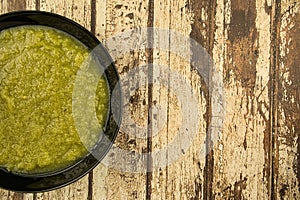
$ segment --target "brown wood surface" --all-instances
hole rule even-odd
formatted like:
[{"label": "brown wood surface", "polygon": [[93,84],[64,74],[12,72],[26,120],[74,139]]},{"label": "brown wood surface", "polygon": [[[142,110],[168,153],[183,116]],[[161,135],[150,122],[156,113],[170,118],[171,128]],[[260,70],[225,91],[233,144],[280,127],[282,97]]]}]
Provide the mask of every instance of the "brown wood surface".
[{"label": "brown wood surface", "polygon": [[[126,105],[129,110],[128,116],[123,116],[123,126],[116,140],[115,146],[125,150],[127,154],[155,152],[173,143],[182,122],[182,103],[193,106],[190,102],[180,102],[172,88],[180,81],[158,66],[165,66],[179,73],[187,81],[196,95],[198,115],[199,128],[189,148],[185,151],[183,147],[180,158],[166,166],[153,156],[139,157],[129,161],[109,153],[108,158],[88,175],[71,185],[54,191],[34,194],[18,193],[0,189],[0,200],[58,200],[147,199],[300,199],[300,54],[298,48],[300,44],[300,2],[296,0],[180,0],[135,0],[131,1],[119,0],[0,0],[0,13],[22,10],[42,10],[60,14],[80,23],[98,37],[98,39],[108,46],[110,52],[119,52],[118,46],[112,46],[108,44],[111,38],[134,29],[143,30],[147,27],[153,27],[157,30],[171,30],[181,34],[182,38],[167,37],[160,31],[153,33],[149,31],[144,42],[132,37],[123,38],[125,42],[156,44],[155,48],[140,48],[125,53],[116,59],[116,65],[121,77],[138,67],[154,62],[153,66],[148,65],[148,71],[139,71],[137,77],[131,77],[123,82],[124,95],[129,99]],[[186,43],[183,38],[191,38],[205,49],[212,59],[216,69],[207,72],[207,77],[199,76],[193,66],[193,61],[200,60],[198,52],[192,52],[186,57],[174,54],[173,50],[178,48],[177,44]],[[138,129],[129,129],[136,125],[145,127],[147,138],[138,138]],[[146,163],[147,167],[137,172],[132,167],[136,163]],[[223,94],[222,110],[218,113],[218,97]],[[204,143],[207,154],[204,158],[200,150]],[[166,160],[171,160],[173,151],[164,154]],[[187,51],[194,50],[193,44],[187,43]],[[222,92],[209,88],[222,85]],[[220,129],[220,122],[215,119],[219,114],[223,116]],[[216,133],[220,136],[218,140],[213,139]],[[133,130],[129,135],[125,130]],[[155,110],[159,106],[165,109]],[[176,146],[181,147],[180,141]]]}]

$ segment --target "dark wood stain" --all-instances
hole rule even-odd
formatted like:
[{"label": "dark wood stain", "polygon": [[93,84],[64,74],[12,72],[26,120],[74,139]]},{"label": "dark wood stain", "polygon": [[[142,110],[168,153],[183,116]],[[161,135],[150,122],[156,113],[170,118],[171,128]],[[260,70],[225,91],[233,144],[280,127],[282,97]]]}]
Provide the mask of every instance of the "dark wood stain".
[{"label": "dark wood stain", "polygon": [[283,184],[279,192],[280,198],[282,200],[284,200],[284,198],[288,189],[288,185],[284,184]]},{"label": "dark wood stain", "polygon": [[202,189],[203,191],[201,181],[199,179],[195,179],[194,181],[195,187],[195,191],[194,195],[196,195],[191,199],[196,200],[198,200],[202,199],[201,194]]},{"label": "dark wood stain", "polygon": [[264,6],[265,12],[269,15],[270,15],[272,10],[272,6],[269,6],[267,0],[265,0],[265,5]]},{"label": "dark wood stain", "polygon": [[14,193],[12,197],[12,200],[23,200],[24,196],[24,194],[22,193]]},{"label": "dark wood stain", "polygon": [[[152,138],[151,140],[152,134],[152,120],[151,122],[152,113],[149,113],[148,117],[147,140],[147,154],[148,152],[147,160],[147,164],[146,185],[146,199],[151,199],[152,195],[152,182],[153,178],[152,171],[153,165],[152,156],[150,152],[152,151]],[[149,13],[148,11],[148,16],[147,27],[154,27],[154,0],[149,0],[148,5]],[[148,86],[148,110],[150,111],[152,110],[153,94],[153,87],[150,83]],[[148,63],[152,64],[154,62],[153,53],[153,48],[150,48],[146,49],[146,54]],[[149,31],[147,34],[148,40],[148,46],[151,47],[154,41],[154,37],[153,32]],[[153,68],[151,64],[148,70],[148,80],[152,82],[153,82]]]},{"label": "dark wood stain", "polygon": [[[278,136],[285,138],[285,145],[293,148],[297,147],[296,165],[294,165],[295,177],[296,175],[299,183],[300,181],[300,55],[299,51],[300,41],[299,37],[300,33],[300,15],[296,14],[291,20],[295,24],[292,29],[287,31],[286,41],[290,41],[288,46],[289,52],[286,52],[286,56],[280,58],[282,63],[284,63],[285,68],[281,69],[281,73],[288,75],[286,80],[283,76],[279,76],[278,94],[279,102],[281,109],[278,115],[278,120],[283,122],[279,125],[287,127],[287,131],[279,131],[283,129],[279,129]],[[298,185],[298,189],[300,192],[300,185]],[[285,115],[282,118],[282,112]],[[297,142],[295,143],[296,138]]]},{"label": "dark wood stain", "polygon": [[[212,63],[206,63],[202,62],[210,59],[204,51],[209,52],[210,56],[212,56],[210,48],[210,36],[210,30],[206,27],[210,27],[210,20],[202,19],[202,16],[206,14],[202,12],[210,11],[209,12],[213,12],[210,7],[210,1],[202,1],[194,0],[186,4],[186,7],[189,8],[194,15],[194,21],[191,25],[192,29],[190,35],[191,39],[194,41],[191,45],[191,50],[192,54],[191,61],[191,68],[197,73],[201,72],[199,75],[201,79],[201,87],[207,90],[203,92],[209,96],[208,92],[209,84],[208,86],[209,80],[209,73],[210,67],[208,66]],[[203,48],[203,52],[197,52],[194,50],[200,50],[195,46],[200,44]],[[210,99],[206,99],[207,101]]]},{"label": "dark wood stain", "polygon": [[86,200],[93,200],[93,185],[94,179],[93,181],[94,177],[93,171],[91,171],[88,176],[88,199]]},{"label": "dark wood stain", "polygon": [[[233,195],[232,192],[233,194],[232,189],[232,185],[230,184],[226,186],[225,186],[223,190],[222,191],[222,198],[225,199],[232,199]],[[221,193],[220,191],[217,195],[217,196],[220,200]],[[219,184],[220,186],[220,183]]]},{"label": "dark wood stain", "polygon": [[[229,25],[229,34],[228,32],[229,46],[230,48],[227,57],[227,62],[226,71],[233,70],[235,79],[240,82],[243,88],[247,91],[247,95],[252,95],[255,86],[256,80],[256,67],[258,51],[257,48],[259,44],[258,37],[258,32],[255,25],[256,15],[257,15],[255,1],[249,0],[234,0],[231,2],[232,8],[231,22]],[[230,63],[230,59],[232,59],[234,63]]]},{"label": "dark wood stain", "polygon": [[[96,29],[96,25],[97,23],[96,18],[97,14],[96,4],[96,0],[91,0],[91,25],[90,30],[91,28],[91,34],[92,32],[95,36]],[[94,175],[92,170],[88,175],[88,200],[92,200],[93,198],[93,183]],[[77,8],[76,4],[74,7],[75,11]],[[74,3],[73,4],[74,6]]]},{"label": "dark wood stain", "polygon": [[[288,128],[289,132],[283,132],[279,133],[286,139],[286,145],[293,147],[294,143],[296,137],[299,136],[300,130],[299,123],[300,125],[299,93],[300,95],[300,72],[299,74],[300,66],[300,56],[299,49],[300,42],[299,38],[300,30],[299,26],[300,24],[300,16],[298,13],[295,18],[291,21],[296,25],[287,33],[286,41],[292,40],[288,47],[289,51],[285,57],[281,58],[283,63],[285,64],[285,68],[280,72],[288,75],[288,80],[286,80],[282,77],[280,77],[279,86],[279,92],[278,94],[280,103],[284,112],[285,116],[284,123]],[[295,129],[295,131],[292,130]]]},{"label": "dark wood stain", "polygon": [[135,18],[134,17],[134,13],[128,13],[128,15],[127,13],[125,17],[127,17],[131,19]]},{"label": "dark wood stain", "polygon": [[123,5],[122,4],[118,4],[116,5],[115,6],[116,9],[121,9]]},{"label": "dark wood stain", "polygon": [[236,200],[240,200],[245,199],[242,195],[242,191],[246,189],[247,185],[247,178],[245,177],[244,179],[240,179],[240,180],[235,182],[234,187],[234,199]]},{"label": "dark wood stain", "polygon": [[[192,0],[189,5],[191,5],[192,11],[194,15],[194,23],[191,25],[192,29],[190,36],[191,38],[204,47],[212,58],[212,50],[214,45],[215,23],[216,8],[217,4],[215,0],[211,1],[204,1]],[[203,199],[213,199],[213,194],[212,187],[214,176],[213,178],[214,160],[213,144],[211,138],[210,128],[208,125],[206,128],[206,151],[210,153],[206,156],[204,171]],[[209,70],[202,72],[201,77],[201,82],[207,90],[205,93],[205,97],[207,101],[205,117],[207,124],[210,124],[211,120],[211,101],[209,91],[208,89],[211,78],[210,79],[212,69],[209,66],[212,64],[208,62],[204,64],[204,68]],[[203,58],[201,52],[193,52],[192,59],[191,63],[202,63],[203,59],[207,61],[207,58]],[[202,19],[202,12],[204,9],[208,14],[208,20]],[[191,49],[194,50],[193,44],[191,44]],[[202,62],[199,62],[199,59],[202,59]]]},{"label": "dark wood stain", "polygon": [[[194,17],[194,22],[192,25],[191,24],[192,30],[190,34],[191,38],[194,39],[194,40],[205,48],[208,49],[209,45],[209,43],[208,39],[205,39],[205,36],[209,36],[202,33],[205,33],[207,30],[207,28],[203,28],[205,24],[205,27],[209,27],[209,21],[207,20],[202,19],[203,14],[202,11],[203,11],[202,8],[206,9],[204,10],[209,10],[209,1],[204,1],[192,0],[191,3],[192,13],[193,11]],[[198,58],[197,55],[193,55],[192,61],[193,60]]]},{"label": "dark wood stain", "polygon": [[137,91],[136,90],[134,94],[130,96],[129,101],[133,106],[137,106],[138,104],[139,101],[140,103],[141,96],[139,92]]},{"label": "dark wood stain", "polygon": [[278,160],[278,136],[277,132],[278,122],[277,116],[278,108],[278,96],[277,98],[278,90],[279,62],[280,48],[279,50],[280,32],[281,6],[281,0],[275,0],[275,1],[272,7],[271,22],[271,37],[270,60],[269,83],[269,94],[270,104],[269,115],[270,115],[268,124],[269,134],[267,137],[265,133],[265,138],[269,138],[269,143],[265,143],[264,149],[265,153],[265,166],[264,171],[268,169],[269,176],[265,177],[267,181],[268,194],[271,199],[277,199],[278,168],[279,163]]},{"label": "dark wood stain", "polygon": [[[208,25],[206,21],[201,18],[202,10],[202,8],[206,8],[209,6],[208,2],[204,1],[200,1],[194,0],[192,1],[191,2],[191,11],[194,15],[194,22],[191,26],[192,30],[191,29],[190,37],[197,43],[204,47],[208,47],[208,42],[205,38],[203,34],[202,34],[204,30],[203,29],[203,24]],[[194,63],[199,63],[199,56],[196,52],[192,51],[193,55],[192,53],[192,65],[196,65]],[[208,100],[208,91],[209,90],[205,91],[206,100]],[[198,199],[198,194],[195,195],[194,199]],[[192,46],[194,44],[191,44],[191,49],[192,49],[196,48]],[[205,85],[205,80],[204,82],[203,80],[201,84]],[[199,192],[200,193],[202,191],[197,191],[197,188],[195,192]],[[195,180],[195,185],[197,185],[196,181]],[[204,188],[205,186],[207,184],[204,184]],[[208,195],[203,195],[206,196]]]},{"label": "dark wood stain", "polygon": [[10,12],[13,11],[17,11],[26,10],[26,0],[10,0],[8,4],[8,9]]},{"label": "dark wood stain", "polygon": [[96,18],[97,12],[96,14],[97,10],[96,5],[96,0],[91,0],[91,31],[94,35],[95,34],[96,26]]},{"label": "dark wood stain", "polygon": [[[256,16],[257,18],[256,2],[251,0],[231,0],[231,20],[228,29],[229,29],[228,36],[228,52],[225,56],[226,62],[225,67],[225,82],[227,86],[230,86],[230,71],[233,71],[233,78],[240,83],[244,90],[246,97],[242,100],[250,109],[245,116],[245,120],[248,116],[248,114],[254,115],[254,101],[258,101],[258,98],[254,96],[254,91],[256,83],[257,73],[256,67],[259,54],[258,46],[265,41],[259,41],[259,32],[256,27]],[[266,184],[267,188],[270,188],[271,183],[269,181],[271,174],[272,150],[271,141],[271,129],[270,119],[265,116],[265,114],[261,109],[263,102],[257,102],[259,106],[258,112],[263,118],[267,126],[264,132],[264,138],[263,140],[265,156],[263,175],[266,179]],[[235,199],[241,199],[241,191],[236,189],[238,185],[245,182],[236,182],[234,189],[234,195]],[[265,2],[265,9],[269,15],[271,13],[271,9]],[[245,133],[244,149],[246,152],[247,146],[246,135]],[[274,41],[277,39],[274,36]],[[275,51],[271,53],[276,53]],[[275,32],[276,37],[276,29]]]},{"label": "dark wood stain", "polygon": [[40,0],[36,0],[35,4],[36,2],[36,8],[34,9],[39,10],[40,10]]},{"label": "dark wood stain", "polygon": [[272,160],[271,159],[272,155],[271,152],[272,146],[270,140],[271,142],[271,132],[270,121],[269,119],[265,122],[267,123],[267,127],[264,131],[263,145],[264,149],[264,162],[263,173],[263,177],[266,177],[266,185],[268,189],[268,194],[269,196],[271,191],[269,191],[270,186],[269,177],[271,177],[271,171],[272,169],[271,164]]}]

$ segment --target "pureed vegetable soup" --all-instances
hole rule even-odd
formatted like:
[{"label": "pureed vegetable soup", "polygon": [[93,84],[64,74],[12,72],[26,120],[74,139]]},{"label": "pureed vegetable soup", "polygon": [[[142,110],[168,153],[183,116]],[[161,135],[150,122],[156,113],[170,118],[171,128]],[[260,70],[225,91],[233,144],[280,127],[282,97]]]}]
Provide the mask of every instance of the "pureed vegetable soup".
[{"label": "pureed vegetable soup", "polygon": [[[100,127],[104,126],[108,110],[109,96],[106,81],[102,76],[98,79],[87,73],[83,76],[78,75],[84,73],[92,64],[88,49],[75,38],[61,31],[45,26],[20,26],[0,31],[0,38],[0,161],[0,167],[19,173],[42,173],[60,169],[74,163],[87,155],[88,149],[93,147],[99,139],[99,134],[85,129],[88,125],[80,127],[77,122],[89,124],[83,120],[74,120],[74,109],[81,118],[85,116],[79,112],[85,108],[76,108],[76,98],[73,94],[76,80],[84,83],[84,88],[77,87],[77,95],[85,95],[84,91],[94,91],[93,105],[86,105],[95,111],[97,122]],[[95,88],[85,85],[92,79],[98,81]],[[80,134],[78,130],[83,130]]]}]

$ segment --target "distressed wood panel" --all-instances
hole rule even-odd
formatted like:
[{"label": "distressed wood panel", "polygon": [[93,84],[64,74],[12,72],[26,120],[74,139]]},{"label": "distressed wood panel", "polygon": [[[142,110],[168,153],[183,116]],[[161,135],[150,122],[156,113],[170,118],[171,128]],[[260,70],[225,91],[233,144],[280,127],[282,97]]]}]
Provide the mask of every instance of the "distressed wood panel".
[{"label": "distressed wood panel", "polygon": [[32,194],[18,193],[2,190],[0,190],[0,195],[1,199],[10,200],[32,200],[34,199],[34,195]]},{"label": "distressed wood panel", "polygon": [[212,194],[214,199],[268,199],[270,196],[270,148],[269,107],[269,92],[270,50],[270,40],[271,36],[270,27],[270,14],[267,6],[271,6],[269,1],[233,0],[217,0],[215,44],[213,58],[218,69],[223,72],[225,97],[225,115],[222,132],[219,141],[215,144]]},{"label": "distressed wood panel", "polygon": [[[130,111],[129,116],[124,116],[123,119],[121,129],[117,137],[114,147],[122,149],[124,153],[117,153],[114,151],[110,151],[104,164],[100,164],[93,172],[93,182],[92,187],[93,199],[145,199],[146,193],[146,169],[139,171],[135,171],[134,166],[141,162],[148,162],[142,157],[136,157],[131,160],[126,159],[130,154],[141,153],[147,151],[147,140],[138,138],[138,130],[128,128],[137,125],[143,127],[147,127],[148,111],[148,94],[147,73],[143,71],[137,71],[135,69],[146,64],[148,59],[146,51],[140,44],[139,38],[124,36],[130,31],[136,29],[140,29],[147,26],[149,11],[148,6],[149,2],[147,0],[139,1],[111,0],[107,1],[99,0],[96,4],[95,34],[100,40],[104,42],[115,61],[116,66],[120,74],[124,98],[124,105]],[[135,50],[125,51],[127,44],[136,44]],[[129,75],[130,71],[136,71],[132,76]],[[113,36],[118,39],[112,40]]]},{"label": "distressed wood panel", "polygon": [[278,82],[276,85],[275,95],[277,106],[276,111],[277,123],[274,141],[275,145],[274,150],[274,198],[281,199],[300,199],[300,144],[299,146],[300,139],[300,78],[299,74],[300,68],[300,56],[299,49],[300,41],[299,37],[300,31],[300,17],[299,13],[300,9],[300,2],[296,0],[282,0],[278,7],[280,9],[277,13],[278,17],[278,38],[278,47],[276,65],[276,78]]},{"label": "distressed wood panel", "polygon": [[[213,97],[214,95],[219,96],[217,91],[215,90],[217,85],[217,81],[213,79],[213,72],[216,70],[214,60],[214,55],[213,48],[215,43],[216,25],[216,17],[217,1],[198,1],[194,0],[196,1],[192,1],[192,12],[194,15],[194,23],[192,24],[192,28],[191,37],[198,43],[204,47],[209,55],[209,60],[204,63],[204,68],[206,65],[206,69],[204,69],[204,75],[201,80],[202,84],[203,92],[202,94],[206,100],[205,105],[205,114],[203,115],[205,122],[203,121],[206,133],[204,154],[205,158],[204,173],[204,177],[203,190],[198,191],[198,194],[196,193],[195,199],[212,199],[212,187],[213,179],[214,151],[213,146],[216,134],[219,130],[219,117],[217,116],[220,111],[218,113],[214,113],[218,99]],[[191,48],[193,56],[192,62],[198,62],[203,63],[202,58]],[[213,65],[210,64],[211,61]]]},{"label": "distressed wood panel", "polygon": [[40,0],[39,7],[40,11],[46,11],[51,12],[65,16],[71,19],[85,27],[86,29],[91,30],[91,1],[89,0],[71,0],[73,1],[67,0]]},{"label": "distressed wood panel", "polygon": [[[164,158],[154,157],[152,178],[149,198],[154,199],[204,199],[204,178],[205,156],[201,157],[201,148],[205,146],[204,142],[206,135],[207,125],[205,117],[207,110],[207,92],[201,76],[194,69],[199,66],[192,66],[191,60],[196,60],[201,59],[197,52],[189,53],[193,48],[188,39],[194,39],[194,41],[208,50],[209,46],[209,16],[212,12],[207,2],[193,1],[156,1],[154,5],[154,27],[156,28],[154,40],[155,47],[153,53],[154,59],[153,74],[152,107],[157,109],[153,109],[152,113],[151,124],[153,132],[152,143],[152,152],[160,152]],[[181,118],[187,116],[182,113],[187,113],[188,119],[197,119],[198,129],[194,130],[194,127],[187,126],[190,131],[195,131],[193,137],[189,138],[191,134],[186,134],[178,141],[175,140],[180,134],[181,127],[185,126],[186,120]],[[188,92],[182,86],[181,78],[185,80],[192,90],[197,103],[196,105],[183,97]],[[190,116],[187,110],[183,110],[183,104],[187,104],[185,108],[198,110],[198,116]],[[170,148],[166,153],[162,153],[162,149],[173,146],[181,152],[179,153]],[[177,87],[184,89],[179,93],[174,89]],[[173,160],[174,156],[179,156],[177,160]],[[185,148],[185,144],[188,144],[188,148]],[[181,99],[185,99],[184,103]]]}]

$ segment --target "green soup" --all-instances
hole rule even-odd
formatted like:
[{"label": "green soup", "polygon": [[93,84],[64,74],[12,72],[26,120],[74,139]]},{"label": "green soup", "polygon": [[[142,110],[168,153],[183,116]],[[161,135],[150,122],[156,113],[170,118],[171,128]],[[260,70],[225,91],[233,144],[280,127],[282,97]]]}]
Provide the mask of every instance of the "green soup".
[{"label": "green soup", "polygon": [[[88,130],[78,133],[88,125],[80,128],[74,117],[74,107],[76,99],[73,94],[76,80],[79,71],[91,63],[89,50],[80,42],[66,33],[44,26],[21,26],[0,31],[0,167],[19,173],[36,173],[47,172],[60,169],[70,165],[87,155],[89,149],[95,145],[99,138],[99,134]],[[93,78],[98,81],[94,91],[93,105],[86,105],[95,109],[98,126],[104,127],[108,110],[109,95],[105,78],[101,76],[98,80],[90,74],[81,77],[83,83]],[[82,93],[89,90],[89,85],[82,89]],[[81,108],[84,111],[85,107],[76,109],[79,116]]]}]

